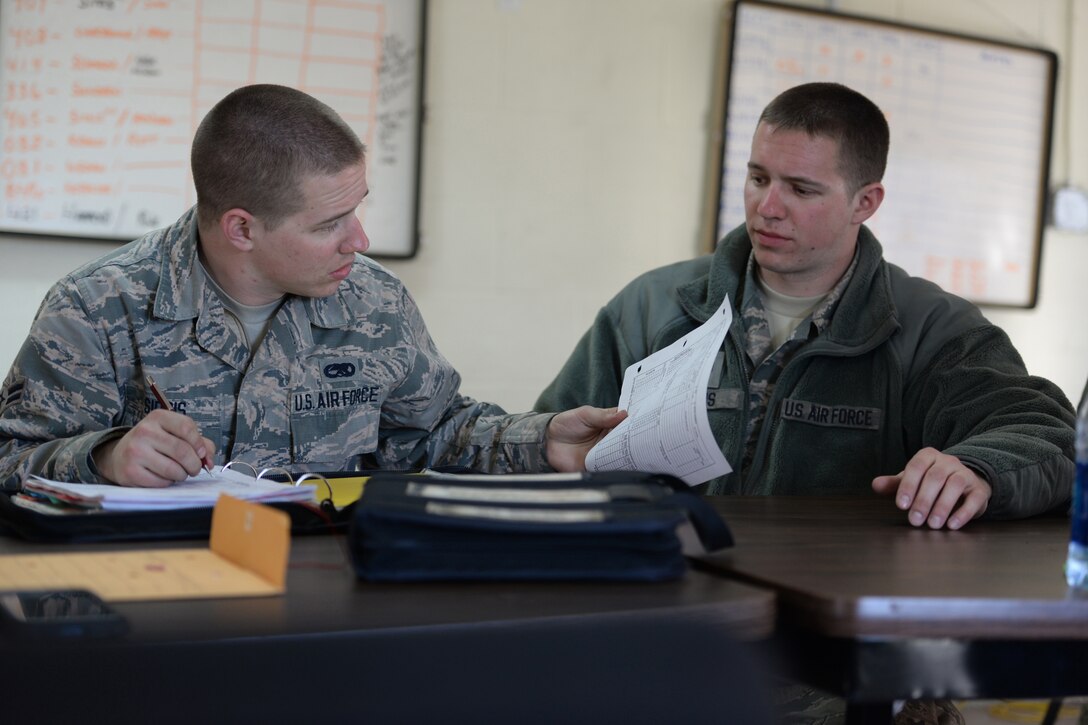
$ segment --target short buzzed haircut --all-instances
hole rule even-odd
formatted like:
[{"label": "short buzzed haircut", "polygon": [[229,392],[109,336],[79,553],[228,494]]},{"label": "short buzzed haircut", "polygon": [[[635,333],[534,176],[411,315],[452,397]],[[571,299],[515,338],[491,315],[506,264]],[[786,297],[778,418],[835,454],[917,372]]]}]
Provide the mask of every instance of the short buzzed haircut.
[{"label": "short buzzed haircut", "polygon": [[885,116],[875,104],[863,95],[841,84],[826,82],[816,82],[796,86],[783,92],[770,102],[761,114],[759,121],[777,129],[800,130],[813,137],[822,136],[836,140],[839,145],[839,171],[853,192],[868,184],[881,181],[886,167],[889,144],[889,129]]},{"label": "short buzzed haircut", "polygon": [[229,209],[242,208],[257,217],[272,230],[302,207],[301,181],[312,175],[333,175],[364,159],[365,147],[354,132],[334,110],[307,94],[287,86],[259,84],[242,87],[228,94],[209,111],[197,129],[191,149],[191,167],[197,195],[197,210],[201,224],[212,225]]}]

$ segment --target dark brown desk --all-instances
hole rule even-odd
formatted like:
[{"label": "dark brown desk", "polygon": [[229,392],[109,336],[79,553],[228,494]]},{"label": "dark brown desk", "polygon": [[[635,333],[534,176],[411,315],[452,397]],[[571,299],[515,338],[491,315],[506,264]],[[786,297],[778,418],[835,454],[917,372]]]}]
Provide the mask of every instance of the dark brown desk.
[{"label": "dark brown desk", "polygon": [[715,497],[712,502],[728,521],[736,539],[736,548],[703,558],[702,566],[748,583],[773,588],[778,595],[778,640],[785,650],[784,658],[804,680],[846,696],[852,704],[851,721],[887,721],[890,700],[924,697],[1055,697],[1088,694],[1088,597],[1075,597],[1066,589],[1063,572],[1070,520],[1060,515],[1008,522],[974,521],[959,532],[913,529],[889,500],[874,498]]},{"label": "dark brown desk", "polygon": [[[280,597],[115,604],[131,623],[131,635],[115,642],[46,642],[30,645],[0,639],[7,686],[0,711],[9,722],[443,722],[726,722],[759,719],[758,700],[758,654],[745,642],[769,637],[774,622],[774,594],[709,573],[694,570],[679,581],[653,584],[603,583],[486,583],[378,585],[358,582],[348,566],[340,539],[324,536],[293,539],[287,594]],[[64,551],[0,537],[0,553]],[[104,550],[126,547],[100,545],[69,548]]]}]

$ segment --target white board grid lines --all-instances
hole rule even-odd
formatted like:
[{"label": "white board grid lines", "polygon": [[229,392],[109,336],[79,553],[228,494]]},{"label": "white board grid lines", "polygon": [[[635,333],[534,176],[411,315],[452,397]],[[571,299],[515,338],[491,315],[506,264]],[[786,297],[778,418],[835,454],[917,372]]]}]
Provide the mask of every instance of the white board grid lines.
[{"label": "white board grid lines", "polygon": [[170,0],[5,0],[0,6],[0,134],[4,152],[0,167],[0,232],[126,241],[171,223],[196,201],[189,168],[189,148],[197,125],[211,106],[233,89],[256,83],[275,83],[299,88],[330,105],[350,124],[368,148],[368,182],[374,193],[360,210],[376,256],[412,256],[416,247],[425,0]]}]

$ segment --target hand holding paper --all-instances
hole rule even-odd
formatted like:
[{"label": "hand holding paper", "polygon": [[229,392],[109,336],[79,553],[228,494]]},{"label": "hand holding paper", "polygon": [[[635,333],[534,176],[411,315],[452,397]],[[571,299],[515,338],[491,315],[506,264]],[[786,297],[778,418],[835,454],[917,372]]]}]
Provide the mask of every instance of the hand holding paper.
[{"label": "hand holding paper", "polygon": [[575,472],[584,470],[586,456],[598,442],[604,438],[607,431],[614,428],[628,416],[626,412],[615,408],[607,409],[595,408],[588,405],[559,413],[550,420],[547,430],[547,457],[551,466],[560,472]]},{"label": "hand holding paper", "polygon": [[633,470],[676,475],[691,486],[728,473],[732,470],[710,428],[706,407],[706,388],[716,353],[720,349],[732,321],[731,303],[727,296],[722,305],[707,322],[667,347],[630,366],[625,372],[618,407],[628,411],[628,417],[592,449],[586,457],[586,469],[590,471],[615,470]]}]

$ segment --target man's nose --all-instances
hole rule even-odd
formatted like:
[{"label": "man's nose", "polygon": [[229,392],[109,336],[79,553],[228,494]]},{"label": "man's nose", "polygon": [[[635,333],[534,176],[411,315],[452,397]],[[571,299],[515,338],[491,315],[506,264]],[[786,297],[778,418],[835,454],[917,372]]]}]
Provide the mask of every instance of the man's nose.
[{"label": "man's nose", "polygon": [[370,245],[369,240],[357,215],[353,215],[349,227],[349,239],[348,243],[351,250],[360,253],[365,253]]},{"label": "man's nose", "polygon": [[757,212],[762,216],[766,218],[781,218],[784,214],[784,207],[778,186],[773,184],[768,184],[760,201],[757,207]]}]

